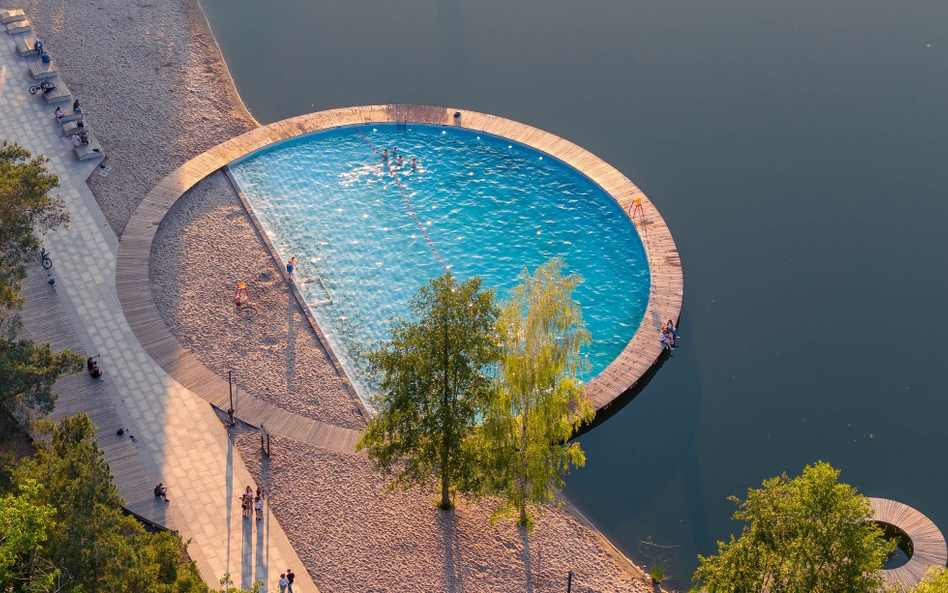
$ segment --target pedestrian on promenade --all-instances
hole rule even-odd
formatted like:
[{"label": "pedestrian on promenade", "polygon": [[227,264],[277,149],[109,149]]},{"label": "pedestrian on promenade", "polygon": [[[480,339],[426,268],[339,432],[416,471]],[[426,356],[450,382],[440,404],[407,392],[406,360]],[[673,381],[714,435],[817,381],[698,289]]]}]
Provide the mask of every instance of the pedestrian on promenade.
[{"label": "pedestrian on promenade", "polygon": [[254,498],[253,508],[254,507],[257,522],[263,518],[263,502],[259,496]]},{"label": "pedestrian on promenade", "polygon": [[296,264],[296,260],[295,256],[291,257],[286,266],[287,273],[290,281],[294,281],[292,276]]},{"label": "pedestrian on promenade", "polygon": [[295,575],[292,570],[288,568],[286,573],[286,577],[288,582],[288,593],[293,593],[293,584],[295,579]]},{"label": "pedestrian on promenade", "polygon": [[256,497],[260,498],[262,501],[264,498],[264,490],[262,486],[258,486],[256,492]]},{"label": "pedestrian on promenade", "polygon": [[251,517],[253,498],[253,492],[252,487],[248,485],[242,496],[242,517],[247,518]]},{"label": "pedestrian on promenade", "polygon": [[278,584],[279,584],[280,593],[286,593],[287,587],[289,583],[285,573],[281,573]]}]

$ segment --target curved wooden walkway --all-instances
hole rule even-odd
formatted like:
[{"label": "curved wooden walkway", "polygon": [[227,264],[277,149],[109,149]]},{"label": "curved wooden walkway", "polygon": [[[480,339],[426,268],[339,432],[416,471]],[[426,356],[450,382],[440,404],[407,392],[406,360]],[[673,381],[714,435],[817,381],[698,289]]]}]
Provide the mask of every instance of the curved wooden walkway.
[{"label": "curved wooden walkway", "polygon": [[908,563],[898,568],[882,571],[890,583],[898,582],[910,587],[916,586],[923,578],[928,570],[934,567],[945,567],[948,562],[948,549],[945,538],[935,524],[926,516],[915,509],[897,501],[881,498],[869,498],[874,512],[875,521],[895,526],[906,534],[912,541],[913,554]]},{"label": "curved wooden walkway", "polygon": [[[127,321],[137,338],[152,358],[181,384],[220,408],[227,399],[227,384],[181,347],[162,319],[152,297],[148,271],[152,242],[161,222],[174,203],[199,181],[230,163],[277,142],[316,131],[350,125],[403,121],[448,126],[455,125],[455,112],[461,113],[460,127],[497,135],[547,153],[581,171],[611,195],[628,214],[635,201],[640,198],[644,215],[633,220],[645,248],[652,277],[648,305],[637,333],[613,362],[585,386],[595,411],[605,408],[634,385],[661,356],[659,334],[665,321],[679,318],[682,300],[683,280],[680,260],[674,240],[658,211],[639,188],[608,163],[571,142],[537,128],[484,113],[440,107],[405,105],[378,105],[335,109],[299,116],[264,126],[229,140],[192,159],[163,179],[143,200],[126,227],[119,248],[116,267],[116,287]],[[354,431],[328,425],[291,414],[259,399],[238,409],[238,418],[254,426],[265,420],[269,431],[337,450],[350,450]]]}]

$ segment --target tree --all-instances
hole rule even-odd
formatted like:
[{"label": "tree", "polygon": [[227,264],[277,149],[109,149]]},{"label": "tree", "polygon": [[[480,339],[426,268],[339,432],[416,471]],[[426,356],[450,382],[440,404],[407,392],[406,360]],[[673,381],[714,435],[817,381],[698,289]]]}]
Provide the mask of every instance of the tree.
[{"label": "tree", "polygon": [[46,157],[30,158],[30,153],[18,145],[4,142],[0,146],[0,207],[0,322],[6,319],[12,311],[18,310],[23,302],[18,293],[22,282],[27,276],[26,263],[41,246],[35,233],[43,233],[68,224],[69,217],[61,198],[49,196],[49,191],[60,186],[58,177],[45,169]]},{"label": "tree", "polygon": [[42,486],[30,478],[25,484],[20,485],[20,495],[8,494],[0,499],[0,591],[19,590],[33,591],[38,590],[49,590],[58,573],[42,555],[49,531],[54,528],[56,509],[47,504],[37,503],[38,494]]},{"label": "tree", "polygon": [[533,523],[526,506],[554,501],[554,492],[561,490],[571,466],[581,467],[586,461],[578,443],[567,442],[580,425],[594,417],[577,374],[585,368],[580,355],[580,348],[591,341],[579,305],[571,295],[582,279],[579,275],[561,275],[562,261],[554,259],[536,269],[532,276],[526,268],[520,275],[521,283],[502,306],[497,325],[498,339],[503,351],[495,394],[484,424],[484,435],[492,472],[489,489],[504,502],[494,517],[519,510],[518,524],[529,528]]},{"label": "tree", "polygon": [[912,589],[913,593],[948,593],[948,569],[942,568],[931,568],[928,572],[920,584],[916,587]]},{"label": "tree", "polygon": [[[0,404],[24,426],[53,410],[56,398],[52,387],[62,374],[82,372],[84,360],[80,355],[67,351],[54,353],[48,343],[39,345],[27,340],[17,340],[14,333],[10,333],[0,338]],[[7,325],[11,326],[14,322],[8,318]]]},{"label": "tree", "polygon": [[40,245],[37,235],[68,224],[68,215],[60,198],[50,196],[49,191],[59,186],[58,177],[46,170],[44,157],[30,159],[30,153],[17,145],[4,142],[0,146],[0,268],[0,405],[24,424],[51,411],[55,400],[51,387],[61,374],[81,371],[82,358],[68,351],[55,355],[47,345],[37,345],[27,340],[17,340],[16,335],[20,328],[20,321],[16,313],[24,301],[19,295],[22,282],[27,277],[27,261],[35,255]]},{"label": "tree", "polygon": [[[123,513],[121,506],[124,502],[113,482],[109,466],[98,446],[94,425],[85,413],[72,417],[65,417],[55,424],[47,420],[36,425],[50,436],[36,443],[36,455],[31,459],[21,460],[11,473],[13,483],[20,486],[41,482],[44,486],[31,495],[30,504],[43,509],[53,509],[62,520],[54,523],[48,521],[44,540],[34,539],[42,545],[42,557],[46,575],[63,576],[62,581],[71,590],[130,592],[146,591],[158,593],[207,593],[208,589],[200,580],[193,565],[179,562],[184,546],[179,535],[169,532],[148,534],[135,519]],[[54,591],[49,587],[37,590]]]},{"label": "tree", "polygon": [[695,589],[715,593],[733,592],[804,593],[875,593],[883,586],[881,567],[888,552],[894,549],[895,542],[887,543],[879,526],[872,521],[873,513],[869,501],[852,487],[838,482],[839,472],[825,462],[805,467],[801,476],[791,479],[786,474],[764,481],[762,489],[749,489],[746,501],[730,497],[739,506],[733,518],[745,523],[741,536],[737,541],[732,535],[729,543],[718,542],[718,554],[707,557],[699,556],[700,565],[694,575]]},{"label": "tree", "polygon": [[477,453],[472,447],[478,420],[486,409],[492,384],[488,371],[499,357],[493,332],[497,312],[493,290],[483,290],[480,277],[459,284],[449,271],[420,289],[411,300],[410,309],[415,322],[394,317],[391,323],[391,341],[373,347],[365,357],[370,369],[379,380],[380,393],[372,401],[377,413],[370,422],[359,444],[385,473],[393,477],[390,487],[428,486],[436,479],[440,482],[441,508],[446,510],[452,507],[452,495],[457,491],[470,491],[477,472]]}]

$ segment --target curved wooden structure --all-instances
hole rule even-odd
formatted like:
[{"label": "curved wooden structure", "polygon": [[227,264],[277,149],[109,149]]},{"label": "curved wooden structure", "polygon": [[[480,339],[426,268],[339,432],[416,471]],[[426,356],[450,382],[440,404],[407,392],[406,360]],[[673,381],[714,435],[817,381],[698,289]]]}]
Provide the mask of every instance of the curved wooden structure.
[{"label": "curved wooden structure", "polygon": [[890,583],[898,582],[910,587],[916,586],[922,579],[928,570],[934,567],[945,567],[948,562],[948,549],[945,538],[937,527],[927,516],[903,503],[883,498],[870,498],[875,521],[897,527],[911,539],[913,548],[913,555],[905,565],[894,569],[882,571]]},{"label": "curved wooden structure", "polygon": [[116,287],[127,321],[140,343],[159,365],[182,384],[209,401],[223,401],[228,385],[181,347],[161,317],[152,297],[149,279],[149,260],[153,239],[164,216],[181,196],[201,180],[230,163],[275,143],[305,134],[343,126],[403,122],[455,126],[491,134],[532,147],[564,162],[586,175],[616,200],[627,214],[634,203],[637,214],[633,221],[643,243],[650,269],[651,286],[648,304],[637,332],[618,357],[585,387],[595,410],[603,409],[636,384],[661,355],[659,335],[664,322],[670,319],[678,320],[682,303],[683,279],[679,256],[670,232],[659,213],[638,187],[608,163],[569,141],[539,129],[510,120],[478,112],[437,107],[405,105],[375,105],[328,110],[299,116],[264,126],[227,141],[192,159],[166,177],[146,196],[125,228],[119,248],[116,269]]}]

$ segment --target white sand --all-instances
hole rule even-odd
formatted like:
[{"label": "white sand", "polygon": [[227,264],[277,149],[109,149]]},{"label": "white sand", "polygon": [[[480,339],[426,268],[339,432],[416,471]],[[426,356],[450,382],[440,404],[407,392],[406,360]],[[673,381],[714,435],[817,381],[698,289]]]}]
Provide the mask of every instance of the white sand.
[{"label": "white sand", "polygon": [[197,0],[24,0],[14,3],[25,10],[33,24],[33,28],[56,63],[61,76],[82,105],[88,121],[107,154],[107,163],[114,168],[107,178],[94,174],[88,183],[112,228],[120,235],[141,199],[165,176],[192,157],[257,125],[240,101]]},{"label": "white sand", "polygon": [[281,437],[271,439],[271,460],[260,455],[259,439],[250,433],[237,437],[238,450],[256,480],[268,487],[269,507],[287,534],[307,570],[322,593],[361,591],[442,592],[564,592],[568,570],[574,571],[573,592],[653,591],[651,584],[622,570],[596,539],[596,535],[561,510],[552,509],[539,516],[532,538],[512,523],[489,524],[490,503],[460,503],[448,514],[435,507],[435,496],[418,490],[398,491],[382,497],[386,485],[370,461],[359,455],[341,455]]},{"label": "white sand", "polygon": [[[200,182],[173,206],[158,229],[153,245],[149,269],[155,300],[161,315],[182,345],[222,378],[231,370],[243,391],[293,412],[347,428],[360,429],[365,425],[355,397],[350,395],[254,228],[232,185],[221,171]],[[237,318],[232,298],[238,281],[244,282],[260,314],[251,320]]]}]

